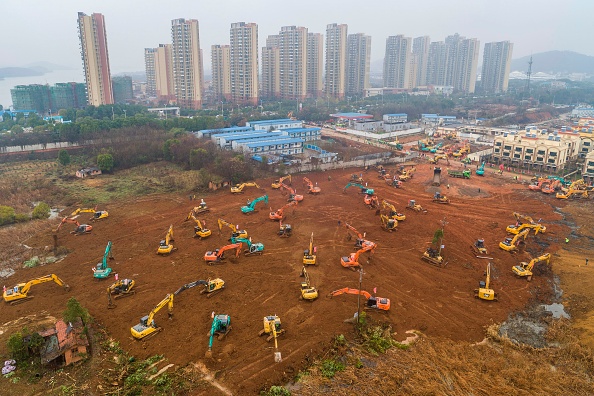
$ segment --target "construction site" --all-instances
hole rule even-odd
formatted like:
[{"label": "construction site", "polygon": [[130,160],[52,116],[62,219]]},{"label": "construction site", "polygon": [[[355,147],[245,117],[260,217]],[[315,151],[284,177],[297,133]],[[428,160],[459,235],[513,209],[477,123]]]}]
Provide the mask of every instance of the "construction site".
[{"label": "construction site", "polygon": [[[7,287],[52,273],[70,286],[69,292],[51,283],[31,287],[34,298],[22,304],[2,307],[3,323],[43,312],[60,313],[69,298],[75,296],[120,347],[139,359],[163,354],[173,370],[193,364],[205,367],[230,394],[254,394],[271,385],[287,383],[323,353],[336,334],[355,337],[354,324],[347,321],[357,315],[358,302],[368,321],[390,327],[395,341],[404,341],[413,330],[426,337],[454,342],[481,342],[488,326],[506,321],[511,315],[532,306],[556,302],[554,271],[557,251],[572,232],[559,209],[575,203],[528,190],[526,180],[516,180],[483,167],[483,176],[454,159],[436,176],[435,165],[424,162],[359,169],[340,169],[252,181],[244,186],[223,189],[189,200],[187,195],[155,195],[105,204],[106,216],[78,212],[75,221],[53,222],[52,229],[41,230],[26,243],[37,248],[54,245],[53,235],[57,235],[57,244],[69,252],[64,259],[50,265],[20,270],[4,281]],[[119,279],[135,282],[128,298],[112,298],[116,273]],[[258,334],[263,332],[277,340],[277,348]],[[303,293],[304,267],[307,273],[306,289],[316,294]],[[508,233],[508,227],[521,227],[525,223],[533,226]],[[93,179],[82,183],[108,183],[107,179]],[[525,277],[529,262],[529,282]]]}]

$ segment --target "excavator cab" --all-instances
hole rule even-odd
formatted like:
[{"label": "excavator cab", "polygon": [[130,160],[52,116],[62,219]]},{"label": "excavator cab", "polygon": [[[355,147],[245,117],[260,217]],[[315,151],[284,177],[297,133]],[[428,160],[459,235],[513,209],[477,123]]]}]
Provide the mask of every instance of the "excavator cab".
[{"label": "excavator cab", "polygon": [[282,220],[280,223],[280,228],[278,232],[279,237],[283,237],[287,238],[291,236],[292,234],[292,228],[290,224],[282,224]]},{"label": "excavator cab", "polygon": [[366,304],[366,308],[371,309],[378,309],[383,311],[387,311],[390,310],[390,300],[391,299],[372,296],[367,300]]},{"label": "excavator cab", "polygon": [[483,254],[488,254],[488,252],[484,244],[484,239],[478,239],[471,247],[475,254],[480,254],[485,255]]},{"label": "excavator cab", "polygon": [[263,329],[259,332],[258,336],[268,335],[266,341],[269,342],[275,337],[275,332],[277,337],[285,333],[287,331],[282,328],[281,321],[279,317],[274,315],[264,317],[263,322]]}]

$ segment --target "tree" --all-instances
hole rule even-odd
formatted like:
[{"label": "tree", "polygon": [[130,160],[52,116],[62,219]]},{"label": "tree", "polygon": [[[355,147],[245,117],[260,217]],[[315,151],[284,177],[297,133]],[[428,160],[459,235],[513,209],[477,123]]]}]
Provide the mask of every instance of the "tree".
[{"label": "tree", "polygon": [[20,331],[12,334],[9,338],[7,342],[7,346],[11,357],[16,360],[20,362],[26,360],[29,356],[28,350],[26,345],[24,341],[23,335]]},{"label": "tree", "polygon": [[49,205],[48,204],[44,202],[40,202],[34,209],[32,214],[32,218],[35,219],[45,219],[49,218],[51,209]]},{"label": "tree", "polygon": [[106,172],[108,173],[112,171],[114,167],[114,160],[112,154],[106,153],[102,153],[104,154],[99,154],[97,157],[97,164],[99,168],[100,168],[102,172]]},{"label": "tree", "polygon": [[65,166],[69,164],[70,164],[71,160],[69,153],[65,149],[61,149],[58,156],[58,161],[61,165]]},{"label": "tree", "polygon": [[63,314],[63,318],[64,322],[74,322],[79,317],[84,323],[88,321],[90,317],[88,310],[84,308],[76,298],[72,297],[67,301],[67,307]]},{"label": "tree", "polygon": [[10,129],[11,133],[15,135],[19,135],[23,133],[24,131],[23,127],[19,125],[15,125]]},{"label": "tree", "polygon": [[10,224],[14,223],[15,219],[15,212],[14,208],[7,206],[0,206],[0,225]]},{"label": "tree", "polygon": [[439,242],[443,237],[444,233],[442,228],[439,228],[434,232],[433,243],[439,243]]}]

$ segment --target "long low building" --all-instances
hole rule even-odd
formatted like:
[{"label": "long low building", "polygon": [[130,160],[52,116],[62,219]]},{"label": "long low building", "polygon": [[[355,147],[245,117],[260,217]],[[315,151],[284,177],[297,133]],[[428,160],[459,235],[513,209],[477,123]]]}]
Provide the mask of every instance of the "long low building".
[{"label": "long low building", "polygon": [[303,149],[304,143],[302,139],[296,138],[285,138],[285,139],[257,141],[252,142],[246,141],[238,145],[244,152],[263,155],[270,154],[281,155],[291,155],[303,153]]},{"label": "long low building", "polygon": [[252,121],[246,122],[246,126],[250,127],[254,130],[261,130],[270,131],[279,129],[296,128],[300,128],[304,125],[302,120],[286,119],[278,119],[276,120],[272,120]]}]

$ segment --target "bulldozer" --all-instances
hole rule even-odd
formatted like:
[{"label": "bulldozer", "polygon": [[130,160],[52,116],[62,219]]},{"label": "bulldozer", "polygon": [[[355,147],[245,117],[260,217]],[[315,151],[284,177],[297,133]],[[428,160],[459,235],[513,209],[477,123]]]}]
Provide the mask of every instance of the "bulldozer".
[{"label": "bulldozer", "polygon": [[35,296],[29,296],[28,294],[32,286],[42,283],[54,281],[58,285],[62,287],[67,291],[69,291],[70,287],[62,281],[59,277],[54,274],[51,274],[37,278],[36,278],[25,283],[20,283],[15,286],[10,288],[6,288],[3,293],[4,301],[11,305],[15,305],[29,300]]},{"label": "bulldozer", "polygon": [[205,357],[210,358],[212,357],[212,351],[213,341],[216,334],[218,340],[222,341],[227,334],[232,330],[231,319],[229,315],[223,314],[215,315],[213,311],[212,315],[212,319],[213,319],[210,331],[206,334],[209,338],[209,345]]},{"label": "bulldozer", "polygon": [[304,281],[301,282],[301,297],[303,300],[312,301],[318,298],[318,291],[315,287],[311,285],[310,277],[306,270],[305,266],[304,266],[300,275],[302,277],[304,277]]},{"label": "bulldozer", "polygon": [[107,278],[111,274],[112,270],[108,264],[108,259],[114,260],[114,258],[111,254],[112,241],[108,241],[103,258],[101,263],[99,263],[94,267],[92,269],[94,278],[102,279]]},{"label": "bulldozer", "polygon": [[317,250],[313,245],[313,231],[310,238],[309,248],[305,250],[304,249],[303,258],[303,264],[306,265],[315,265],[317,264],[316,259],[317,259],[316,254],[316,250]]},{"label": "bulldozer", "polygon": [[475,255],[484,255],[488,254],[488,252],[484,244],[484,239],[477,239],[473,245],[470,245]]},{"label": "bulldozer", "polygon": [[[112,301],[114,300],[134,295],[136,291],[133,289],[135,285],[135,281],[131,279],[121,279],[123,280],[118,280],[107,288],[108,304],[108,309],[112,309],[116,307],[115,303]],[[113,294],[113,299],[111,298]]]},{"label": "bulldozer", "polygon": [[297,201],[293,201],[286,204],[274,212],[270,212],[269,217],[270,219],[274,221],[278,221],[284,219],[284,211],[288,208],[292,206],[296,206],[298,203]]},{"label": "bulldozer", "polygon": [[382,200],[382,205],[384,209],[389,209],[390,211],[388,215],[388,217],[398,221],[403,221],[407,218],[406,217],[403,213],[399,213],[396,209],[395,206],[386,200]]},{"label": "bulldozer", "polygon": [[197,238],[203,239],[208,237],[212,234],[211,230],[207,229],[201,221],[195,217],[194,213],[193,211],[189,213],[189,214],[185,221],[192,219],[195,223],[196,224],[194,228],[194,238],[199,237]]},{"label": "bulldozer", "polygon": [[434,249],[430,247],[422,254],[421,259],[429,263],[438,267],[443,267],[445,264],[443,257],[441,256],[439,251]]},{"label": "bulldozer", "polygon": [[157,325],[154,319],[159,310],[168,305],[168,317],[171,321],[173,314],[173,310],[174,294],[167,294],[165,298],[152,309],[149,314],[141,318],[139,323],[131,328],[131,333],[134,339],[139,340],[146,340],[153,337],[163,330],[162,328]]},{"label": "bulldozer", "polygon": [[429,212],[420,205],[418,203],[417,205],[415,200],[409,200],[407,205],[406,208],[407,209],[413,210],[417,212],[428,213],[426,212]]},{"label": "bulldozer", "polygon": [[531,281],[533,274],[532,270],[535,264],[545,261],[548,265],[550,261],[550,253],[546,253],[542,255],[533,259],[529,263],[525,262],[522,262],[518,265],[512,267],[512,270],[515,275],[519,277],[526,277],[527,281]]},{"label": "bulldozer", "polygon": [[343,288],[334,291],[330,293],[330,297],[337,296],[343,294],[351,294],[360,295],[366,298],[365,309],[373,309],[383,311],[389,311],[391,306],[390,299],[381,297],[371,296],[371,294],[364,290],[355,289],[351,288]]},{"label": "bulldozer", "polygon": [[278,235],[283,238],[287,238],[291,236],[292,234],[292,226],[289,224],[283,224],[281,219],[279,224],[279,228]]},{"label": "bulldozer", "polygon": [[314,195],[316,195],[320,193],[321,192],[321,188],[317,186],[317,182],[315,185],[306,177],[303,178],[303,182],[308,188],[308,193]]},{"label": "bulldozer", "polygon": [[397,229],[398,221],[387,216],[382,214],[380,214],[380,218],[382,226],[382,229],[386,231],[391,232]]},{"label": "bulldozer", "polygon": [[218,264],[225,259],[224,252],[231,250],[235,250],[235,258],[238,258],[241,252],[242,243],[237,243],[233,242],[232,244],[221,247],[212,251],[207,251],[204,256],[204,259],[208,265]]},{"label": "bulldozer", "polygon": [[178,249],[176,248],[175,248],[171,242],[173,241],[173,225],[170,225],[170,228],[169,228],[164,240],[161,240],[158,248],[157,253],[159,255],[167,255],[176,250]]},{"label": "bulldozer", "polygon": [[490,288],[490,279],[491,263],[488,263],[486,271],[486,279],[484,282],[482,281],[479,282],[479,288],[474,290],[475,297],[483,300],[492,301],[498,301],[497,294],[494,290]]},{"label": "bulldozer", "polygon": [[[202,213],[210,212],[210,210],[207,205],[203,198],[200,203],[200,204],[192,209],[190,213],[191,213],[195,216],[197,216]],[[188,217],[186,220],[190,219],[189,218],[189,215]]]},{"label": "bulldozer", "polygon": [[260,188],[258,184],[254,182],[248,182],[246,183],[238,184],[230,188],[231,193],[235,194],[239,194],[243,193],[243,189],[246,187],[255,187],[259,189]]},{"label": "bulldozer", "polygon": [[246,256],[257,255],[261,255],[263,254],[264,246],[262,243],[252,243],[251,238],[247,239],[243,238],[231,238],[233,244],[234,243],[245,243],[247,247],[248,248],[244,250],[244,255]]},{"label": "bulldozer", "polygon": [[269,342],[275,338],[282,335],[286,333],[286,329],[282,328],[281,321],[279,317],[275,315],[271,315],[269,316],[265,316],[263,320],[263,328],[258,334],[258,336],[267,335],[266,341]]},{"label": "bulldozer", "polygon": [[72,218],[64,217],[61,222],[55,230],[52,231],[57,232],[58,232],[62,225],[66,223],[74,223],[77,227],[72,231],[69,233],[76,235],[76,236],[86,234],[91,232],[93,228],[91,225],[85,224],[81,224],[76,220]]},{"label": "bulldozer", "polygon": [[434,195],[433,200],[431,201],[444,204],[448,204],[450,203],[449,199],[445,196],[442,196],[440,192],[435,192]]},{"label": "bulldozer", "polygon": [[517,246],[525,240],[530,230],[530,229],[526,228],[512,238],[510,237],[506,237],[505,240],[499,243],[499,247],[502,249],[512,253],[517,250]]},{"label": "bulldozer", "polygon": [[239,227],[235,225],[230,223],[220,218],[218,220],[219,234],[222,230],[222,227],[225,226],[229,227],[232,231],[232,233],[231,237],[228,241],[231,242],[231,238],[244,238],[248,238],[248,234],[246,230],[242,230],[238,228]]},{"label": "bulldozer", "polygon": [[241,212],[248,215],[252,213],[256,212],[256,205],[257,203],[263,201],[267,206],[268,202],[268,195],[264,195],[255,199],[252,201],[248,200],[246,205],[241,207]]},{"label": "bulldozer", "polygon": [[290,174],[279,178],[279,179],[274,181],[271,185],[271,186],[273,189],[277,189],[281,188],[282,183],[286,180],[288,180],[288,184],[291,184],[291,180],[292,178]]}]

